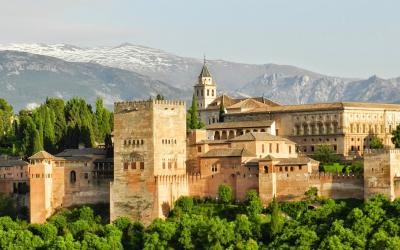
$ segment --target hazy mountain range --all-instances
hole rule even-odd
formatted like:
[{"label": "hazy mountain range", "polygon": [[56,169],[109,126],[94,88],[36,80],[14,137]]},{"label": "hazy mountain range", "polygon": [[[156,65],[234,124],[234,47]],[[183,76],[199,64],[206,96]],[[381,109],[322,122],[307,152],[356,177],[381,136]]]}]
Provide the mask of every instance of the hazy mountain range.
[{"label": "hazy mountain range", "polygon": [[[9,44],[0,46],[0,97],[5,97],[18,109],[27,105],[41,102],[48,96],[56,96],[67,98],[78,95],[88,99],[91,103],[98,95],[103,97],[110,106],[114,100],[148,98],[159,93],[171,98],[190,100],[192,87],[196,83],[203,61],[199,59],[178,56],[161,50],[130,44],[124,44],[114,47],[102,47],[84,48],[63,44]],[[209,60],[207,64],[217,84],[219,92],[237,96],[264,96],[280,103],[297,103],[341,101],[400,102],[400,78],[384,79],[374,76],[367,79],[356,79],[328,76],[292,66],[271,64],[258,65],[237,63],[220,60]]]}]

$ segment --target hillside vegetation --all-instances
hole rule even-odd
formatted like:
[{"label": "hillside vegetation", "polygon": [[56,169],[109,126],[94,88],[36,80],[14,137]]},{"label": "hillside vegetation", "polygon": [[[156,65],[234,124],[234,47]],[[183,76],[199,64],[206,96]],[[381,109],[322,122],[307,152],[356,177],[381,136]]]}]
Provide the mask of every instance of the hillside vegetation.
[{"label": "hillside vegetation", "polygon": [[212,200],[183,197],[177,201],[167,220],[155,219],[151,225],[146,227],[139,222],[133,222],[126,218],[120,218],[111,224],[103,224],[100,216],[95,214],[91,208],[85,207],[61,211],[52,217],[43,225],[29,224],[24,221],[14,220],[9,217],[0,217],[0,249],[7,249],[400,249],[400,200],[390,201],[382,196],[377,196],[364,203],[356,200],[337,201],[310,196],[307,201],[284,203],[272,202],[268,208],[263,208],[255,191],[249,191],[246,202],[239,204],[233,204],[228,201],[218,203]]}]

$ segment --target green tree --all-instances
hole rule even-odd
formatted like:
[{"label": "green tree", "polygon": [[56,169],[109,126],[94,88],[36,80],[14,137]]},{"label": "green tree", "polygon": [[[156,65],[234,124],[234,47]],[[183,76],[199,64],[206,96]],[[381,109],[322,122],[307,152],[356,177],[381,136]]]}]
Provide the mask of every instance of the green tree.
[{"label": "green tree", "polygon": [[369,144],[370,144],[370,148],[373,149],[382,149],[384,146],[382,142],[377,136],[373,136],[371,139],[371,140]]},{"label": "green tree", "polygon": [[193,95],[191,108],[188,110],[187,119],[187,124],[188,129],[199,129],[204,127],[204,124],[198,118],[197,99],[197,97],[194,93]]},{"label": "green tree", "polygon": [[2,144],[6,143],[5,139],[11,134],[12,130],[12,123],[13,109],[11,105],[7,103],[7,101],[1,98],[0,99],[0,144]]},{"label": "green tree", "polygon": [[307,200],[312,201],[316,200],[316,199],[318,196],[318,188],[316,187],[310,187],[312,188],[308,188],[310,189],[304,193],[306,194],[304,194]]},{"label": "green tree", "polygon": [[32,137],[32,153],[30,154],[34,154],[44,149],[42,145],[40,136],[39,131],[35,129],[33,132]]},{"label": "green tree", "polygon": [[192,197],[187,197],[185,196],[180,198],[176,201],[175,206],[176,206],[181,208],[183,212],[189,213],[193,207],[194,206],[193,199]]},{"label": "green tree", "polygon": [[338,161],[338,157],[337,155],[332,148],[331,145],[325,144],[322,144],[318,145],[314,154],[314,158],[322,163],[332,163]]},{"label": "green tree", "polygon": [[157,100],[165,100],[165,97],[163,95],[159,94],[157,94],[156,99]]},{"label": "green tree", "polygon": [[248,215],[253,217],[261,213],[263,208],[262,202],[261,201],[256,191],[255,190],[251,190],[247,192],[246,197],[246,210]]},{"label": "green tree", "polygon": [[232,190],[230,186],[223,184],[221,184],[218,189],[218,194],[219,200],[223,203],[227,204],[231,202],[232,200]]},{"label": "green tree", "polygon": [[392,142],[395,146],[395,148],[400,148],[400,125],[397,125],[396,129],[392,131],[392,139],[391,137]]},{"label": "green tree", "polygon": [[144,241],[145,227],[139,222],[135,222],[130,224],[124,229],[124,232],[122,240],[122,241],[124,248],[124,249],[128,249],[137,250],[143,249]]},{"label": "green tree", "polygon": [[111,113],[104,107],[103,101],[99,96],[96,100],[96,110],[95,114],[97,126],[97,131],[96,140],[99,142],[105,142],[106,137],[111,134],[111,128],[113,128],[109,125],[113,122],[110,121],[111,117]]},{"label": "green tree", "polygon": [[222,97],[221,102],[219,108],[219,122],[224,122],[225,108],[223,103],[223,99]]},{"label": "green tree", "polygon": [[270,230],[270,237],[272,238],[274,237],[281,232],[283,225],[284,222],[282,217],[280,213],[279,205],[274,195],[272,202],[271,203],[271,218],[269,232]]},{"label": "green tree", "polygon": [[56,153],[56,141],[54,127],[54,112],[46,106],[43,106],[44,119],[43,136],[43,146],[45,150],[51,153]]},{"label": "green tree", "polygon": [[61,151],[64,147],[63,142],[63,137],[65,136],[67,128],[67,124],[65,116],[65,104],[63,99],[59,98],[47,98],[45,104],[52,112],[54,116],[55,117],[50,117],[53,119],[55,140],[56,148],[57,151]]}]

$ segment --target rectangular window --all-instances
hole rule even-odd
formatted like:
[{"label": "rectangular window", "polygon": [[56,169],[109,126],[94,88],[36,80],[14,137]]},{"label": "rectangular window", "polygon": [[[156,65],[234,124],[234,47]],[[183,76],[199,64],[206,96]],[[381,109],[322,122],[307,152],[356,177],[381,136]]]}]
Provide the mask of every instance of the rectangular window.
[{"label": "rectangular window", "polygon": [[289,148],[289,154],[291,154],[292,149],[290,145]]},{"label": "rectangular window", "polygon": [[144,162],[140,162],[140,169],[143,170],[144,168]]},{"label": "rectangular window", "polygon": [[311,146],[311,152],[314,152],[314,146]]},{"label": "rectangular window", "polygon": [[285,171],[288,171],[288,167],[285,167]]},{"label": "rectangular window", "polygon": [[131,162],[131,169],[136,169],[136,162]]},{"label": "rectangular window", "polygon": [[270,143],[269,146],[269,153],[272,153],[272,143]]},{"label": "rectangular window", "polygon": [[126,162],[124,164],[124,170],[127,170],[129,166],[129,164],[130,163]]},{"label": "rectangular window", "polygon": [[276,153],[279,153],[279,144],[277,142],[276,147]]},{"label": "rectangular window", "polygon": [[290,167],[290,171],[293,171],[293,167]]},{"label": "rectangular window", "polygon": [[88,175],[89,177],[88,173],[84,173],[84,178],[87,179],[88,179]]},{"label": "rectangular window", "polygon": [[262,144],[262,153],[264,153],[264,144]]},{"label": "rectangular window", "polygon": [[202,152],[201,146],[198,146],[198,151],[199,153]]},{"label": "rectangular window", "polygon": [[334,145],[333,147],[335,152],[337,152],[337,145]]},{"label": "rectangular window", "polygon": [[209,96],[209,89],[207,89],[207,96]]},{"label": "rectangular window", "polygon": [[166,165],[164,160],[162,163],[162,168],[165,169],[165,165]]},{"label": "rectangular window", "polygon": [[302,166],[300,164],[299,166],[299,170],[302,170]]},{"label": "rectangular window", "polygon": [[169,160],[168,165],[168,169],[171,169],[172,168],[172,164]]}]

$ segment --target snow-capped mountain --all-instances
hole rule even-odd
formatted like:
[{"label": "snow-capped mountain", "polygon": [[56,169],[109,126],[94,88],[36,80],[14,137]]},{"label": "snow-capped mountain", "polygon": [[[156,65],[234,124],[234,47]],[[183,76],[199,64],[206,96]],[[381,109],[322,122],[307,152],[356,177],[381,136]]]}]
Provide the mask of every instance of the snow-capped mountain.
[{"label": "snow-capped mountain", "polygon": [[[73,73],[88,76],[87,69],[77,69],[83,65],[89,65],[96,68],[94,75],[99,78],[102,85],[90,86],[93,96],[93,91],[108,92],[101,89],[105,86],[114,88],[109,95],[110,102],[115,99],[131,96],[135,97],[148,96],[158,92],[170,97],[175,96],[180,99],[190,100],[192,87],[196,82],[203,60],[199,59],[180,56],[157,49],[125,43],[115,47],[109,46],[86,48],[63,44],[16,44],[0,45],[0,51],[7,50],[26,52],[61,59],[71,67],[77,67]],[[353,101],[384,102],[400,102],[400,78],[384,79],[374,76],[367,79],[356,79],[328,76],[292,66],[285,65],[267,64],[258,65],[238,63],[221,60],[207,60],[207,64],[217,84],[219,92],[226,93],[235,96],[264,96],[280,103],[291,104],[318,102]],[[0,85],[3,84],[7,90],[12,89],[23,92],[30,88],[30,83],[37,81],[33,78],[18,78],[19,84],[7,85],[13,75],[19,74],[8,71],[6,77],[0,69]],[[114,79],[122,76],[124,84],[107,83],[108,76],[98,75],[103,70],[114,74]],[[81,85],[80,81],[70,77],[69,82],[71,95],[82,95],[77,86],[74,91],[72,87]],[[43,89],[43,95],[50,96],[57,94],[59,86],[55,85],[48,85],[49,89]],[[62,76],[56,74],[45,81],[63,82]],[[53,65],[49,64],[47,73],[52,71]],[[135,85],[137,89],[127,88],[131,84]],[[30,62],[34,64],[33,55]],[[32,64],[29,69],[37,67]],[[18,63],[13,59],[11,64]],[[0,93],[1,98],[4,93]]]},{"label": "snow-capped mountain", "polygon": [[[106,66],[113,67],[136,72],[167,83],[179,88],[191,90],[196,81],[204,60],[200,59],[179,56],[157,49],[126,43],[115,47],[103,47],[83,48],[71,45],[63,44],[16,44],[0,45],[0,50],[14,50],[55,57],[61,59],[71,62],[94,62]],[[210,70],[217,82],[219,90],[226,92],[232,91],[241,87],[246,83],[252,81],[257,77],[264,74],[280,73],[289,76],[294,76],[307,74],[315,78],[322,77],[322,75],[291,66],[271,64],[258,65],[237,63],[220,60],[206,60]]]},{"label": "snow-capped mountain", "polygon": [[314,78],[307,75],[291,76],[287,76],[280,74],[271,74],[273,75],[264,74],[240,88],[238,92],[245,96],[253,96],[260,95],[280,103],[287,104],[295,104],[325,102],[350,101],[393,103],[400,103],[400,78],[387,79],[383,79],[373,76],[367,79],[351,81],[347,79],[332,77],[328,77]]},{"label": "snow-capped mountain", "polygon": [[108,107],[112,107],[114,101],[138,99],[147,99],[158,94],[162,94],[167,97],[172,98],[180,98],[183,96],[190,96],[190,94],[158,80],[153,80],[146,76],[130,71],[108,67],[92,63],[77,63],[69,62],[56,58],[23,52],[11,51],[0,51],[0,98],[4,98],[12,104],[17,112],[20,108],[31,107],[43,102],[48,97],[58,97],[68,99],[77,96],[85,98],[88,102],[93,104],[97,96],[102,97]]}]

